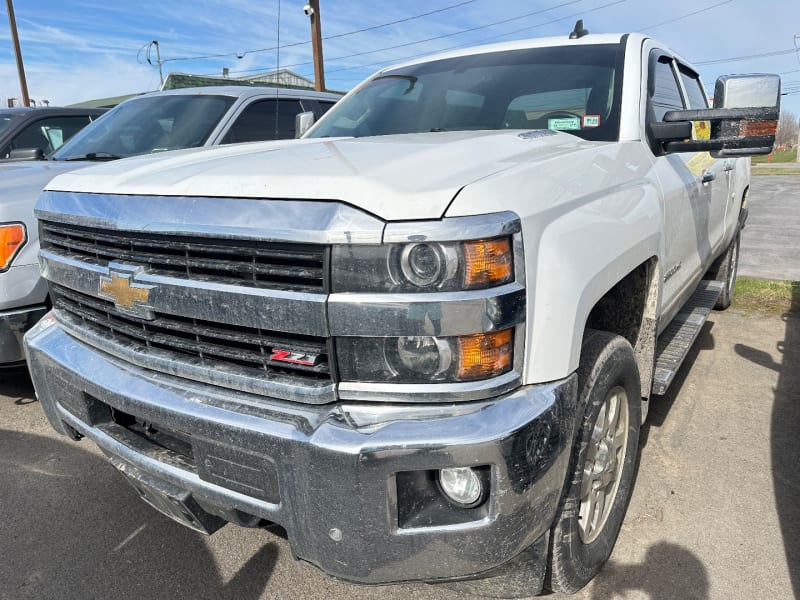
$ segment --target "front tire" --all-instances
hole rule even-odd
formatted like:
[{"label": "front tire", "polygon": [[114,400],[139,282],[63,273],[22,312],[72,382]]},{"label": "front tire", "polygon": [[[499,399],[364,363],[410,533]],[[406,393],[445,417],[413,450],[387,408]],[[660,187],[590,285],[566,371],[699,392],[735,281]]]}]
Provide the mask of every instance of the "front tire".
[{"label": "front tire", "polygon": [[568,478],[556,518],[552,527],[547,586],[553,591],[573,593],[585,586],[597,573],[610,556],[628,506],[635,478],[641,415],[641,397],[640,378],[632,347],[625,338],[606,332],[589,330],[584,338],[578,375],[579,385],[579,407],[583,414],[573,447]]},{"label": "front tire", "polygon": [[737,232],[730,244],[722,256],[714,280],[724,282],[724,287],[714,307],[717,310],[725,310],[731,305],[735,291],[735,284],[738,268],[741,232]]}]

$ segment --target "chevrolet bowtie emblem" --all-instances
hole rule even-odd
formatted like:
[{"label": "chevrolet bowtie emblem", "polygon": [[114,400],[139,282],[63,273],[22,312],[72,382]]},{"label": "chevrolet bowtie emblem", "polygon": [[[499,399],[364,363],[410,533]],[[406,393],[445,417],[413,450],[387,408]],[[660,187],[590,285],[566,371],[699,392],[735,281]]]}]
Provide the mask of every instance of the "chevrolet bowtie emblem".
[{"label": "chevrolet bowtie emblem", "polygon": [[110,270],[110,278],[102,277],[100,281],[99,296],[114,302],[116,308],[122,312],[145,319],[153,319],[154,315],[148,304],[151,290],[154,286],[133,283],[132,279],[142,269],[138,268],[126,269],[118,271]]}]

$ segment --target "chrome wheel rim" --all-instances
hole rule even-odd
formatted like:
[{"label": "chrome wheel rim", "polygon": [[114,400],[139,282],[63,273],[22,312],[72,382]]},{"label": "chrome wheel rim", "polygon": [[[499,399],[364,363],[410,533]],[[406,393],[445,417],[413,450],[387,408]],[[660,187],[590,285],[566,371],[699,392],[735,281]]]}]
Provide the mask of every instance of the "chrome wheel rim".
[{"label": "chrome wheel rim", "polygon": [[581,482],[579,516],[579,530],[582,541],[587,544],[595,540],[603,530],[618,491],[620,475],[624,464],[628,437],[628,398],[624,388],[617,386],[610,390],[599,412],[590,436]]}]

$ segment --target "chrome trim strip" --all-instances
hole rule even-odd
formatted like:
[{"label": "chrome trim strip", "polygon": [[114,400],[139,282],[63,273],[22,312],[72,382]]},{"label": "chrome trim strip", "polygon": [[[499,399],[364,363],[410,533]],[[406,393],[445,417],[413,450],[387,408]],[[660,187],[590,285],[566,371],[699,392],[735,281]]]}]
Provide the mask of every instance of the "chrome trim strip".
[{"label": "chrome trim strip", "polygon": [[[147,307],[156,312],[246,327],[258,327],[267,330],[324,337],[328,336],[325,308],[326,294],[274,290],[181,279],[142,272],[131,277],[131,282],[151,286]],[[102,279],[110,277],[110,268],[59,254],[43,248],[39,255],[43,276],[52,282],[94,297],[99,297]]]},{"label": "chrome trim strip", "polygon": [[338,390],[340,399],[348,400],[392,402],[462,402],[488,399],[512,390],[521,384],[521,375],[516,371],[511,371],[500,376],[490,379],[472,382],[454,383],[397,384],[350,382],[340,382]]},{"label": "chrome trim strip", "polygon": [[450,217],[435,221],[423,221],[391,222],[386,225],[383,238],[384,243],[419,242],[424,241],[433,242],[462,241],[495,237],[514,234],[521,231],[519,217],[511,211],[503,211],[489,214],[459,217]]},{"label": "chrome trim strip", "polygon": [[330,383],[316,387],[300,385],[295,378],[274,373],[269,374],[260,372],[260,377],[249,375],[247,369],[213,363],[209,366],[176,360],[175,356],[172,352],[130,344],[126,347],[115,343],[107,337],[98,335],[72,321],[69,315],[65,315],[54,309],[53,314],[61,328],[71,336],[91,346],[98,351],[103,352],[139,367],[174,376],[217,386],[226,390],[235,390],[267,397],[309,404],[326,404],[336,400],[335,384]]},{"label": "chrome trim strip", "polygon": [[381,242],[385,222],[354,207],[338,202],[227,198],[134,196],[45,191],[40,196],[35,211],[37,218],[103,229],[152,232],[191,236],[245,239],[267,242],[290,242],[327,244],[342,243],[375,244]]},{"label": "chrome trim strip", "polygon": [[424,335],[451,336],[474,334],[504,329],[518,324],[525,319],[525,287],[515,282],[498,287],[475,291],[453,292],[389,294],[365,293],[338,293],[329,295],[328,310],[330,334],[336,336],[382,337]]}]

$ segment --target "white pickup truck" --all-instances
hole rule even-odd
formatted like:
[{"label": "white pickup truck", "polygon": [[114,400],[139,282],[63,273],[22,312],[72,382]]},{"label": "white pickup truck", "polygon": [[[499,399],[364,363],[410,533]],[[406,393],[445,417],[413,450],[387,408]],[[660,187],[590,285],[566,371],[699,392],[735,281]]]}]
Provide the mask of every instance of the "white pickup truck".
[{"label": "white pickup truck", "polygon": [[444,581],[491,593],[531,595],[544,589],[577,591],[596,574],[611,553],[632,492],[640,425],[653,395],[664,392],[710,309],[731,303],[749,179],[748,154],[767,153],[774,142],[780,80],[770,75],[719,78],[712,109],[695,68],[662,44],[643,35],[587,35],[577,27],[571,38],[538,39],[456,51],[382,70],[348,94],[301,139],[130,159],[58,176],[39,198],[40,265],[50,287],[54,310],[26,335],[27,356],[39,400],[53,427],[68,437],[93,439],[148,504],[190,527],[209,533],[226,523],[285,528],[294,555],[337,578],[367,584],[407,581]]}]

